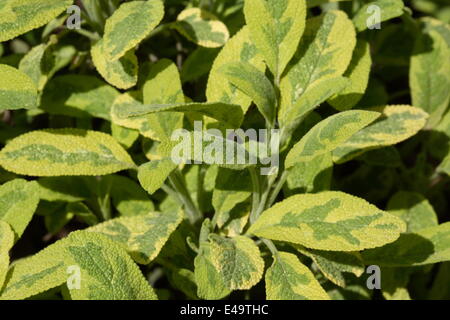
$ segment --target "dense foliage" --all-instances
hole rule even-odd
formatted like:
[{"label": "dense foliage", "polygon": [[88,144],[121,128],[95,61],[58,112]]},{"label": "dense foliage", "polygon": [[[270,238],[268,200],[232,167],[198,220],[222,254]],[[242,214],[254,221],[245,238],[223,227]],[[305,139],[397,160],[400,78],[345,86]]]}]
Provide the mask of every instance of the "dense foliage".
[{"label": "dense foliage", "polygon": [[[0,299],[450,299],[450,6],[446,0],[342,0],[158,0],[136,1],[106,0],[0,0],[0,183]],[[234,151],[246,161],[234,161]]]}]

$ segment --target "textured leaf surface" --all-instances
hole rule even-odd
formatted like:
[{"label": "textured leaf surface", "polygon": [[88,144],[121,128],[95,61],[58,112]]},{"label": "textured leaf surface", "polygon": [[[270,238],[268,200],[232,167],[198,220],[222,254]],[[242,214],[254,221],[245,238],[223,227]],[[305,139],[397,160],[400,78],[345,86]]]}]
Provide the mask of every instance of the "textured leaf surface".
[{"label": "textured leaf surface", "polygon": [[68,268],[74,266],[80,268],[81,274],[80,289],[69,290],[71,298],[77,300],[141,300],[156,299],[156,296],[136,265],[120,245],[100,234],[83,231],[72,232],[68,237],[53,244],[31,257],[19,261],[10,269],[6,284],[1,294],[0,299],[7,300],[24,299],[69,282],[70,273]]},{"label": "textured leaf surface", "polygon": [[277,79],[279,79],[288,63],[294,55],[305,27],[306,9],[306,5],[304,0],[254,0],[250,1],[245,1],[244,8],[245,19],[250,30],[252,39],[262,54],[269,68]]},{"label": "textured leaf surface", "polygon": [[56,17],[72,4],[73,0],[3,0],[0,6],[0,43],[14,38],[31,30],[42,26]]},{"label": "textured leaf surface", "polygon": [[376,112],[357,110],[352,110],[339,113],[327,118],[316,125],[291,149],[286,158],[285,163],[286,168],[292,167],[295,163],[302,162],[308,162],[316,157],[332,151],[346,141],[356,133],[378,118],[380,114]]},{"label": "textured leaf surface", "polygon": [[156,27],[163,17],[164,13],[164,7],[162,1],[158,0],[150,1],[135,1],[124,3],[117,9],[111,17],[107,19],[103,39],[103,51],[106,55],[105,59],[114,61],[124,56],[128,51],[132,49],[145,38],[149,35],[152,30]]},{"label": "textured leaf surface", "polygon": [[110,119],[110,111],[115,98],[120,95],[117,90],[95,77],[82,75],[64,75],[53,79],[48,83],[44,91],[41,102],[41,108],[45,111],[51,114],[58,114],[79,117],[97,117],[108,120]]},{"label": "textured leaf surface", "polygon": [[281,82],[281,104],[279,112],[279,119],[281,127],[286,127],[289,134],[297,127],[303,116],[312,110],[318,105],[337,93],[348,85],[348,80],[341,77],[347,69],[352,57],[353,50],[356,44],[356,35],[352,23],[343,11],[330,11],[321,16],[309,19],[306,24],[306,28],[298,50],[287,69],[287,73]]},{"label": "textured leaf surface", "polygon": [[171,159],[165,158],[164,159],[151,161],[140,166],[138,170],[138,178],[141,185],[149,194],[152,194],[159,189],[170,174],[177,166]]},{"label": "textured leaf surface", "polygon": [[5,169],[19,174],[35,176],[82,175],[103,175],[135,167],[131,158],[112,137],[104,133],[77,129],[47,129],[49,130],[35,131],[22,135],[12,140],[0,151],[0,163]]},{"label": "textured leaf surface", "polygon": [[266,290],[266,298],[269,300],[329,300],[329,297],[325,291],[320,285],[310,270],[305,265],[304,266],[294,254],[283,252],[278,252],[271,267],[267,271],[265,276]]},{"label": "textured leaf surface", "polygon": [[116,218],[97,225],[88,229],[88,231],[101,233],[107,236],[113,240],[122,244],[127,250],[136,262],[143,264],[148,264],[156,257],[172,232],[177,228],[183,217],[182,211],[170,213],[151,212],[144,215],[129,217]]},{"label": "textured leaf surface", "polygon": [[421,108],[429,114],[428,127],[433,128],[441,119],[449,104],[450,98],[450,58],[450,48],[441,34],[434,30],[430,30],[421,34],[417,37],[411,59],[410,71],[409,75],[412,101],[413,105]]},{"label": "textured leaf surface", "polygon": [[237,236],[233,238],[226,238],[215,235],[210,235],[211,245],[211,260],[214,266],[222,278],[226,287],[231,290],[242,290],[249,289],[258,283],[262,276],[264,269],[264,262],[260,255],[260,251],[256,245],[251,239],[244,236]]},{"label": "textured leaf surface", "polygon": [[20,179],[15,179],[0,186],[0,220],[8,223],[19,239],[23,233],[31,219],[35,211],[39,201],[39,185],[35,182],[30,182]]},{"label": "textured leaf surface", "polygon": [[376,247],[395,241],[404,230],[405,226],[402,220],[380,210],[376,207],[359,198],[340,192],[327,191],[322,193],[297,195],[288,198],[262,213],[255,223],[249,228],[248,233],[271,239],[296,243],[312,249],[336,251],[354,251]]},{"label": "textured leaf surface", "polygon": [[387,146],[394,145],[409,138],[414,135],[424,127],[429,114],[418,108],[405,105],[392,105],[381,108],[375,108],[372,110],[384,113],[377,121],[355,134],[341,146],[334,150],[333,155],[333,160],[337,163],[342,163],[350,160],[360,155],[369,150]]},{"label": "textured leaf surface", "polygon": [[215,48],[223,46],[229,40],[229,33],[226,25],[219,20],[216,16],[202,9],[196,8],[190,8],[182,11],[177,18],[177,22],[173,25],[177,30],[189,40],[201,46],[211,48]]},{"label": "textured leaf surface", "polygon": [[276,96],[275,91],[271,83],[264,73],[260,71],[255,67],[247,63],[238,62],[234,63],[230,63],[223,66],[223,72],[230,83],[249,96],[254,102],[265,119],[272,125],[274,124],[276,111]]},{"label": "textured leaf surface", "polygon": [[362,252],[363,258],[366,264],[376,264],[382,266],[410,266],[431,264],[450,260],[450,223],[446,222],[437,226],[427,228],[417,232],[411,233],[403,233],[398,240],[383,247],[369,250]]},{"label": "textured leaf surface", "polygon": [[31,78],[24,73],[10,66],[6,65],[0,64],[0,110],[17,109],[31,109],[37,107],[37,89],[36,85]]},{"label": "textured leaf surface", "polygon": [[9,251],[12,247],[14,243],[15,236],[9,224],[1,220],[0,221],[0,288],[4,287],[2,286],[6,277],[9,265],[10,259],[9,255]]},{"label": "textured leaf surface", "polygon": [[218,55],[214,62],[210,72],[206,92],[207,100],[210,102],[220,101],[226,103],[240,105],[244,113],[246,112],[251,102],[251,98],[231,84],[223,73],[223,66],[232,62],[243,62],[251,64],[259,70],[264,72],[265,66],[263,60],[256,47],[250,39],[249,34],[249,30],[247,26],[245,26],[234,36],[229,40]]},{"label": "textured leaf surface", "polygon": [[[376,0],[368,3],[361,7],[354,17],[353,21],[358,32],[364,31],[366,29],[370,27],[374,27],[375,24],[383,22],[402,15],[403,11],[404,5],[402,0]],[[377,10],[379,10],[379,16],[376,15],[377,11],[373,9],[369,9],[370,6],[377,6]],[[379,20],[375,19],[378,17],[381,19]]]}]

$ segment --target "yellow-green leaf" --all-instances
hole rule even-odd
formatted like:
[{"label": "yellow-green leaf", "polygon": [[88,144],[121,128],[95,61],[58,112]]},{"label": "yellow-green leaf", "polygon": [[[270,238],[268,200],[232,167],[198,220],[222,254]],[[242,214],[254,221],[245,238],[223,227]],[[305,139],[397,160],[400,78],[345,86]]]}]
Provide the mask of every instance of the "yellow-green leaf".
[{"label": "yellow-green leaf", "polygon": [[14,244],[15,236],[9,224],[1,220],[0,221],[0,292],[7,274],[8,269],[10,260],[9,252]]},{"label": "yellow-green leaf", "polygon": [[275,240],[285,241],[300,244],[308,248],[333,251],[356,251],[364,249],[377,247],[395,241],[405,229],[405,225],[402,220],[379,209],[360,198],[340,192],[327,191],[315,194],[305,194],[292,196],[264,211],[248,231],[247,233]]},{"label": "yellow-green leaf", "polygon": [[[363,31],[368,28],[371,28],[378,23],[380,23],[402,15],[403,11],[404,5],[402,0],[379,0],[375,1],[371,1],[360,8],[353,18],[353,21],[358,32]],[[372,6],[376,6],[376,10],[371,10],[368,8]],[[368,25],[369,21],[374,23],[372,25]]]},{"label": "yellow-green leaf", "polygon": [[24,73],[10,66],[6,65],[0,64],[0,111],[11,109],[31,109],[37,107],[38,98],[36,85],[30,77]]},{"label": "yellow-green leaf", "polygon": [[190,8],[182,11],[178,16],[176,21],[173,26],[176,29],[189,40],[201,46],[211,48],[215,48],[223,46],[229,40],[229,33],[226,25],[219,20],[216,16],[205,10],[198,8]]},{"label": "yellow-green leaf", "polygon": [[272,265],[267,271],[265,276],[266,290],[266,298],[269,300],[329,300],[330,298],[315,278],[313,274],[306,266],[301,263],[297,257],[293,254],[285,252],[278,252],[278,254],[274,256],[274,261]]},{"label": "yellow-green leaf", "polygon": [[177,166],[170,158],[165,158],[160,160],[154,160],[146,163],[140,166],[138,170],[138,178],[141,185],[149,194],[152,194],[158,190],[162,186],[164,182],[170,174]]},{"label": "yellow-green leaf", "polygon": [[374,111],[382,112],[382,116],[377,121],[358,132],[349,139],[342,145],[333,151],[333,161],[337,163],[343,163],[352,159],[362,154],[367,151],[377,148],[393,145],[403,141],[413,136],[425,126],[428,116],[429,115],[420,109],[406,105],[393,105],[389,106],[370,109]]},{"label": "yellow-green leaf", "polygon": [[9,171],[24,175],[39,176],[82,175],[104,175],[135,167],[133,161],[123,148],[110,136],[105,133],[78,129],[48,129],[24,134],[10,141],[0,152],[0,165]]},{"label": "yellow-green leaf", "polygon": [[306,162],[310,161],[316,157],[332,151],[345,142],[357,132],[365,127],[379,117],[380,113],[376,112],[359,110],[351,110],[339,113],[327,118],[316,125],[291,149],[286,158],[285,165],[287,169],[299,162]]}]

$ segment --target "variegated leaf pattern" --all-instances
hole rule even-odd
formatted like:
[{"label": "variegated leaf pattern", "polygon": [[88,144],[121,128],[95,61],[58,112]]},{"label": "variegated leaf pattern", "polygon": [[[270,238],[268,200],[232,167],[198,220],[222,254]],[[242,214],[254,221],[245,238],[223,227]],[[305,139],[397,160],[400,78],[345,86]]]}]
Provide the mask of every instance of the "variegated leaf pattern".
[{"label": "variegated leaf pattern", "polygon": [[80,287],[71,290],[69,285],[70,297],[75,300],[147,300],[156,299],[156,295],[136,265],[121,246],[103,235],[97,233],[82,231],[72,233],[67,237],[44,249],[33,256],[19,261],[13,265],[8,273],[8,277],[4,288],[1,292],[0,299],[5,300],[11,300],[28,298],[48,290],[70,282],[70,276],[76,269],[80,270]]},{"label": "variegated leaf pattern", "polygon": [[0,221],[0,292],[7,274],[8,269],[10,260],[9,252],[13,245],[14,244],[15,236],[9,224],[1,220]]},{"label": "variegated leaf pattern", "polygon": [[56,17],[72,4],[74,0],[3,0],[0,6],[0,43],[14,38],[31,30],[41,27]]},{"label": "variegated leaf pattern", "polygon": [[306,28],[298,49],[286,72],[286,76],[282,79],[280,87],[281,95],[281,103],[278,115],[281,128],[285,130],[287,135],[291,134],[306,115],[321,103],[345,88],[349,84],[348,80],[341,77],[348,68],[356,43],[356,37],[353,25],[344,12],[340,11],[330,11],[323,15],[309,19],[306,24]]},{"label": "variegated leaf pattern", "polygon": [[0,220],[8,223],[18,238],[21,237],[28,224],[31,220],[39,202],[39,185],[34,181],[28,182],[22,179],[14,179],[14,180],[7,182],[0,186]]},{"label": "variegated leaf pattern", "polygon": [[362,255],[366,264],[376,264],[382,266],[396,267],[407,266],[416,266],[436,263],[444,261],[450,261],[450,248],[448,244],[450,243],[450,223],[446,222],[437,226],[431,227],[415,232],[402,234],[398,240],[383,247],[363,251]]},{"label": "variegated leaf pattern", "polygon": [[246,0],[244,6],[244,12],[246,21],[251,33],[251,38],[264,57],[265,61],[275,78],[279,81],[284,70],[294,54],[304,31],[306,15],[306,0]]},{"label": "variegated leaf pattern", "polygon": [[343,90],[336,95],[327,100],[335,109],[342,111],[350,109],[358,103],[363,96],[367,88],[372,61],[370,53],[370,47],[368,42],[360,37],[357,41],[355,50],[352,59],[348,68],[343,75],[350,79],[351,83]]},{"label": "variegated leaf pattern", "polygon": [[264,211],[248,231],[248,234],[252,234],[270,239],[300,244],[308,248],[321,250],[338,251],[356,251],[368,248],[378,247],[396,240],[405,229],[405,225],[402,220],[379,209],[360,198],[340,192],[327,191],[322,193],[294,195],[276,204],[268,210]]},{"label": "variegated leaf pattern", "polygon": [[82,175],[103,175],[135,167],[135,165],[130,157],[126,152],[111,136],[104,133],[79,129],[47,129],[24,134],[10,141],[0,152],[0,165],[9,171],[24,175],[39,176]]},{"label": "variegated leaf pattern", "polygon": [[37,107],[38,99],[37,90],[37,86],[29,76],[13,67],[4,64],[0,64],[0,111],[5,110],[22,109],[20,108],[29,109]]},{"label": "variegated leaf pattern", "polygon": [[138,140],[139,136],[139,132],[136,130],[120,126],[113,123],[111,123],[111,134],[123,147],[127,149],[133,146],[134,143]]},{"label": "variegated leaf pattern", "polygon": [[141,185],[149,194],[152,194],[158,190],[164,183],[164,182],[170,174],[177,166],[170,158],[165,158],[160,160],[154,160],[146,163],[140,166],[138,170],[138,178]]},{"label": "variegated leaf pattern", "polygon": [[417,37],[412,55],[409,75],[411,92],[412,102],[415,107],[420,107],[430,115],[427,125],[428,128],[434,128],[440,121],[447,109],[450,101],[450,58],[450,48],[445,39],[438,31],[432,29],[427,32],[423,32]]},{"label": "variegated leaf pattern", "polygon": [[265,278],[266,290],[266,298],[269,300],[328,300],[330,299],[313,274],[306,266],[302,264],[294,254],[285,252],[278,252],[274,257],[274,261],[271,267],[266,272]]},{"label": "variegated leaf pattern", "polygon": [[383,22],[402,15],[403,11],[404,5],[402,0],[375,0],[377,1],[372,1],[366,4],[360,8],[353,18],[353,21],[358,32],[366,30],[367,28],[372,29],[379,23]]},{"label": "variegated leaf pattern", "polygon": [[264,262],[260,255],[260,251],[252,239],[244,236],[238,236],[231,238],[227,238],[216,235],[210,235],[210,258],[212,263],[218,272],[226,287],[231,290],[242,290],[249,289],[258,283],[261,279],[264,269]]},{"label": "variegated leaf pattern", "polygon": [[147,37],[150,33],[159,23],[163,17],[164,13],[164,8],[162,0],[153,0],[151,1],[135,1],[123,3],[106,22],[103,39],[103,50],[106,60],[116,61],[125,55],[129,51],[137,46],[141,41]]},{"label": "variegated leaf pattern", "polygon": [[124,217],[113,219],[95,226],[88,229],[88,231],[101,233],[124,246],[131,256],[137,263],[144,264],[149,264],[158,254],[170,235],[177,227],[183,219],[183,211],[176,211],[170,213],[152,212],[142,215],[131,217]]},{"label": "variegated leaf pattern", "polygon": [[258,50],[249,37],[249,30],[247,26],[244,26],[240,31],[227,42],[215,60],[211,69],[208,81],[206,92],[207,100],[211,102],[221,101],[222,102],[241,106],[244,113],[246,112],[251,102],[251,98],[231,84],[223,73],[223,66],[232,62],[244,62],[252,65],[260,71],[265,71],[265,65]]},{"label": "variegated leaf pattern", "polygon": [[425,126],[428,116],[428,114],[420,109],[406,105],[390,105],[390,106],[375,108],[371,109],[374,111],[382,112],[382,116],[377,121],[358,132],[354,135],[342,145],[333,151],[333,161],[337,163],[343,163],[352,159],[370,150],[387,146],[394,145],[407,139],[413,136]]},{"label": "variegated leaf pattern", "polygon": [[189,40],[201,46],[209,48],[215,48],[223,46],[229,40],[229,32],[226,25],[219,20],[215,15],[203,9],[197,8],[190,8],[184,10],[178,15],[177,20],[173,25],[173,27]]},{"label": "variegated leaf pattern", "polygon": [[291,149],[286,158],[285,165],[287,169],[299,162],[307,162],[312,160],[316,157],[332,151],[349,139],[357,132],[371,123],[379,117],[380,113],[376,112],[359,110],[351,110],[338,113],[321,121],[316,125]]}]

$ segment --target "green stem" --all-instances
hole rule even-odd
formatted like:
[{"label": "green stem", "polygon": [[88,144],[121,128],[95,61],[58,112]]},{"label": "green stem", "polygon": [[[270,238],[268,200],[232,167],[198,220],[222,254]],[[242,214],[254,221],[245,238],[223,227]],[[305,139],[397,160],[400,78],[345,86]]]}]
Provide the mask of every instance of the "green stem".
[{"label": "green stem", "polygon": [[278,255],[278,251],[276,247],[272,241],[267,239],[261,238],[262,242],[266,245],[271,252],[274,257],[277,257]]},{"label": "green stem", "polygon": [[250,223],[253,224],[255,220],[256,221],[258,214],[258,210],[260,202],[261,190],[260,182],[255,168],[253,167],[249,167],[248,170],[249,170],[252,182],[253,189],[252,200],[252,207],[250,215]]},{"label": "green stem", "polygon": [[190,220],[193,224],[201,218],[202,214],[195,205],[186,187],[183,177],[178,169],[174,171],[169,175],[169,180],[176,191],[179,199],[183,205]]},{"label": "green stem", "polygon": [[273,204],[287,179],[288,171],[286,170],[284,170],[276,185],[275,186],[274,190],[273,190],[268,202],[267,203],[265,209],[270,208]]}]

